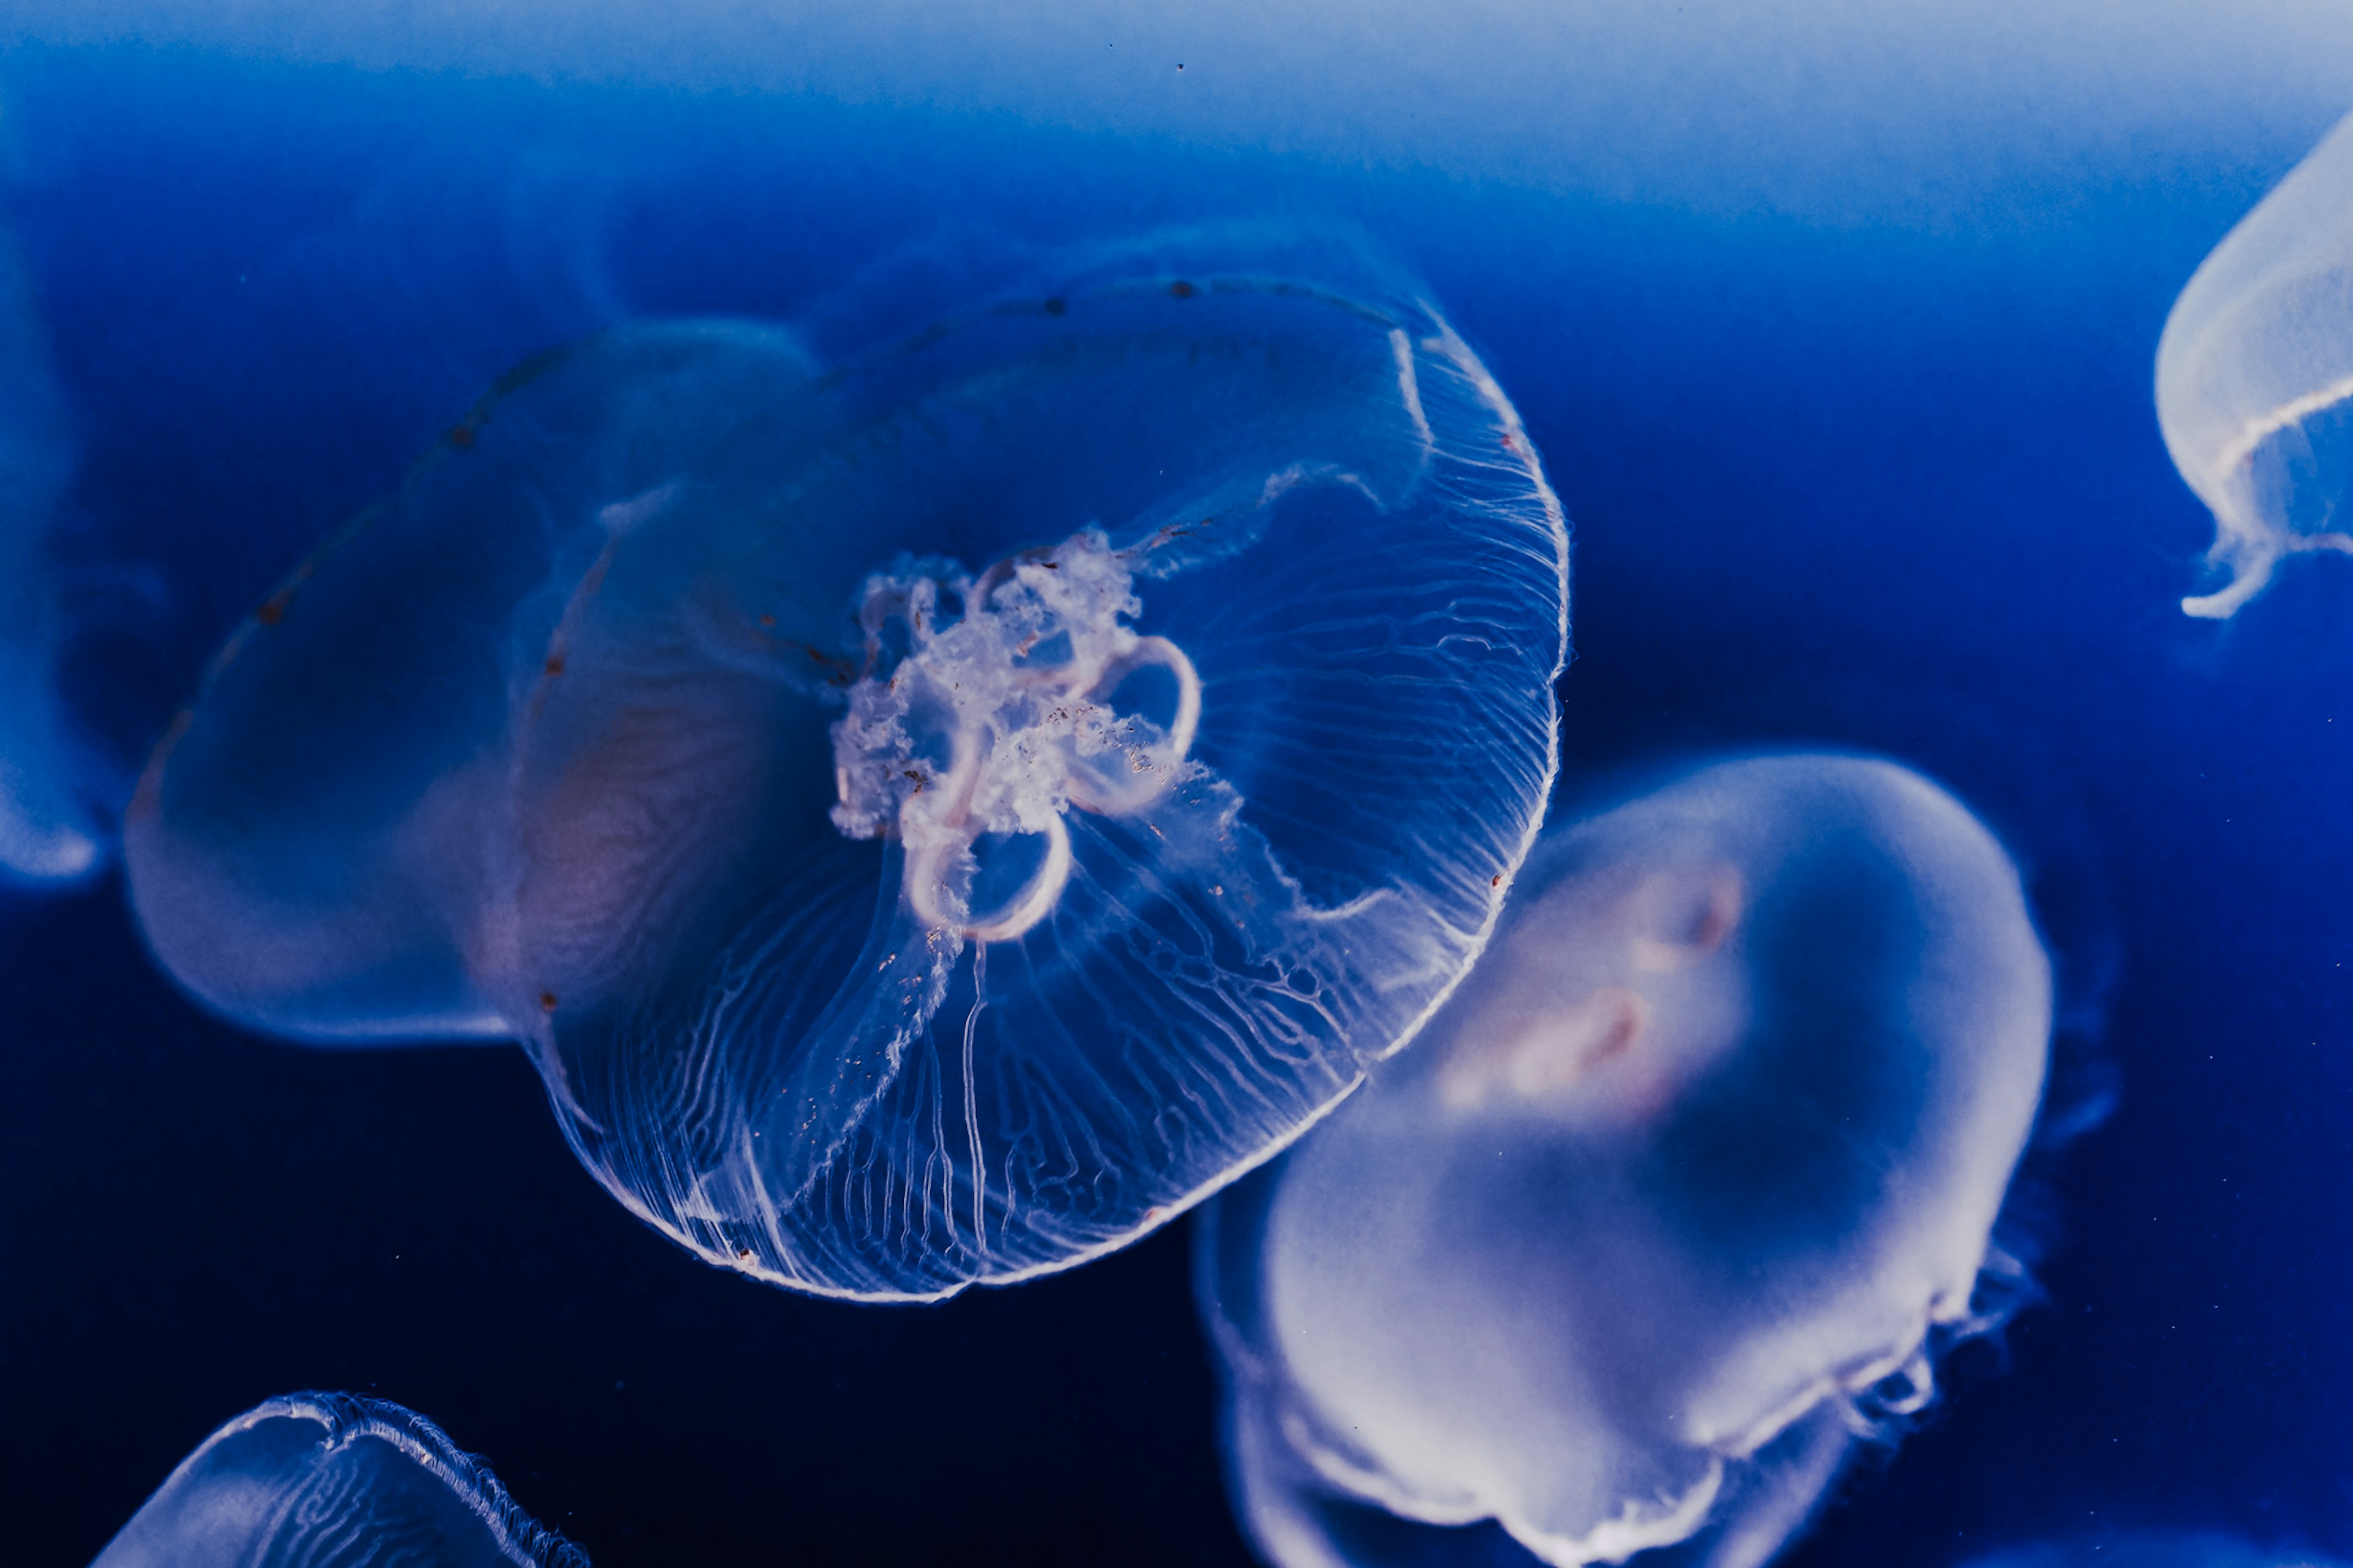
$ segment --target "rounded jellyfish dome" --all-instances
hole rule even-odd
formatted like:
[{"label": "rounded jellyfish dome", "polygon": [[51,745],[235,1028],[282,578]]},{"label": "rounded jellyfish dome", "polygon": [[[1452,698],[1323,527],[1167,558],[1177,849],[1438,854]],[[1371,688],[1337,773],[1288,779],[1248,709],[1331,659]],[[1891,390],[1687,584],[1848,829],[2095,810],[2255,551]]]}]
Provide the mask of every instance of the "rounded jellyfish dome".
[{"label": "rounded jellyfish dome", "polygon": [[2210,559],[2232,572],[2232,583],[2215,593],[2186,598],[2181,607],[2193,616],[2226,617],[2262,588],[2283,555],[2317,550],[2353,552],[2340,507],[2353,492],[2353,118],[2337,125],[2205,258],[2180,294],[2165,324],[2157,360],[2156,395],[2163,437],[2179,470],[2216,517],[2218,534]]},{"label": "rounded jellyfish dome", "polygon": [[589,1568],[586,1555],[523,1514],[488,1469],[459,1449],[436,1425],[395,1404],[345,1394],[307,1393],[268,1401],[221,1426],[185,1459],[96,1559],[93,1568]]},{"label": "rounded jellyfish dome", "polygon": [[703,1256],[800,1289],[869,1298],[925,1297],[1068,1265],[1138,1236],[1288,1141],[1418,1027],[1480,951],[1550,786],[1567,615],[1565,525],[1514,411],[1473,354],[1413,293],[1128,255],[825,368],[776,331],[739,321],[637,325],[522,367],[483,401],[395,498],[332,540],[238,635],[153,760],[125,826],[132,897],[154,952],[200,998],[250,1026],[308,1039],[519,1036],[535,1055],[574,1147],[626,1205]]},{"label": "rounded jellyfish dome", "polygon": [[1973,1301],[1995,1218],[2039,1105],[2052,1023],[2051,974],[2010,858],[1963,806],[1914,773],[1848,755],[1778,755],[1715,763],[1543,839],[1484,958],[1419,1043],[1280,1162],[1213,1205],[1201,1229],[1199,1294],[1226,1362],[1229,1446],[1240,1514],[1271,1559],[1287,1568],[1388,1560],[1351,1543],[1386,1538],[1369,1512],[1440,1527],[1493,1521],[1527,1551],[1563,1568],[1678,1547],[1662,1562],[1753,1568],[1802,1525],[1859,1427],[1929,1398],[1933,1349],[1983,1322]]}]

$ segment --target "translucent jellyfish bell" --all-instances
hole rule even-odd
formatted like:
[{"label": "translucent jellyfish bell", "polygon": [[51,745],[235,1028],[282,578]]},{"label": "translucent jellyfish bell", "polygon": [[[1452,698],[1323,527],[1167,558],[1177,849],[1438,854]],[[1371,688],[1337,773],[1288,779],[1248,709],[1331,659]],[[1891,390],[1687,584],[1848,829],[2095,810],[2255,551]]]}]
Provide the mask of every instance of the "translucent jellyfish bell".
[{"label": "translucent jellyfish bell", "polygon": [[488,1469],[459,1449],[437,1426],[396,1404],[348,1394],[308,1393],[269,1401],[213,1432],[174,1471],[100,1553],[92,1568],[589,1568],[586,1555],[523,1514]]},{"label": "translucent jellyfish bell", "polygon": [[[1488,952],[1421,1038],[1277,1164],[1214,1204],[1202,1228],[1200,1292],[1227,1364],[1229,1444],[1240,1511],[1267,1556],[1283,1568],[1483,1559],[1496,1528],[1545,1562],[1565,1565],[1624,1560],[1754,1568],[1801,1526],[1857,1429],[1929,1398],[1933,1349],[1983,1322],[1973,1299],[1994,1220],[2039,1103],[2052,1023],[2050,974],[2012,864],[1990,835],[1948,795],[1899,766],[1845,756],[1792,755],[1724,762],[1546,838],[1529,861]],[[1403,1551],[1413,1525],[1465,1527]]]},{"label": "translucent jellyfish bell", "polygon": [[2166,445],[2183,477],[2215,515],[2219,532],[2210,558],[2233,574],[2226,588],[2182,601],[2188,615],[2227,617],[2263,586],[2282,556],[2307,551],[2353,552],[2341,508],[2353,492],[2353,119],[2341,123],[2226,236],[2193,275],[2168,315],[2157,356],[2157,403]]},{"label": "translucent jellyfish bell", "polygon": [[[133,903],[153,952],[183,984],[226,1015],[259,1028],[315,1041],[494,1037],[514,1032],[518,893],[527,876],[517,840],[519,755],[583,600],[602,589],[618,545],[686,473],[724,483],[730,454],[801,443],[811,403],[808,363],[786,335],[747,324],[689,323],[622,332],[522,367],[456,426],[396,495],[332,534],[217,654],[198,705],[179,716],[153,757],[125,817],[125,852]],[[758,809],[756,797],[704,826],[702,853],[757,852],[739,818]],[[632,896],[616,867],[607,873],[608,900]],[[715,795],[737,781],[712,776]]]},{"label": "translucent jellyfish bell", "polygon": [[1478,952],[1540,814],[1554,766],[1553,682],[1566,647],[1566,532],[1514,413],[1468,348],[1412,294],[1133,258],[992,306],[828,370],[773,332],[729,322],[632,327],[524,369],[468,420],[396,500],[331,544],[241,635],[149,768],[125,832],[133,898],[156,953],[187,986],[234,1018],[305,1038],[519,1035],[535,1053],[575,1148],[624,1203],[702,1255],[804,1289],[878,1298],[930,1296],[1069,1265],[1155,1226],[1294,1135],[1415,1028]]},{"label": "translucent jellyfish bell", "polygon": [[54,667],[60,619],[44,543],[72,469],[72,448],[60,393],[51,373],[44,332],[10,237],[0,232],[0,885],[62,884],[79,880],[101,867],[110,837],[93,803],[91,766],[66,720],[57,693]]}]

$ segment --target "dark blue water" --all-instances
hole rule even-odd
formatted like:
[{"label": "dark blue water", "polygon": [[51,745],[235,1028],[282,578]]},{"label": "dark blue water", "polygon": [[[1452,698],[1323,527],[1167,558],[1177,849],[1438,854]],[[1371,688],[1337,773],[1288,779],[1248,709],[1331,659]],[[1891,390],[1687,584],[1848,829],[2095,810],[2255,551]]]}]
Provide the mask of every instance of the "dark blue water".
[{"label": "dark blue water", "polygon": [[[2352,1361],[2341,1305],[2353,1280],[2353,563],[2300,560],[2232,623],[2180,616],[2210,524],[2165,458],[2149,402],[2150,357],[2167,309],[2194,264],[2300,149],[2288,141],[2227,148],[2210,178],[2120,163],[2002,222],[1842,226],[1588,199],[1460,177],[1054,130],[1018,118],[234,61],[192,52],[20,48],[0,62],[12,162],[4,213],[26,257],[81,448],[58,553],[85,607],[64,671],[79,712],[126,768],[193,684],[205,655],[321,531],[389,486],[494,376],[526,355],[628,316],[722,311],[807,320],[821,351],[924,304],[952,302],[1028,253],[1207,219],[1353,221],[1419,270],[1519,406],[1575,525],[1576,661],[1563,683],[1568,782],[1664,752],[1777,741],[1884,750],[1942,779],[1997,826],[2023,862],[2063,977],[2058,1110],[2112,1113],[2031,1165],[2015,1217],[2044,1238],[2043,1302],[1949,1368],[1952,1394],[1897,1453],[1852,1474],[1794,1563],[1938,1567],[2004,1542],[2126,1525],[2219,1527],[2353,1553]],[[1071,1564],[1243,1563],[1217,1480],[1210,1370],[1187,1301],[1183,1226],[1072,1275],[925,1309],[861,1309],[798,1300],[703,1268],[620,1212],[569,1157],[523,1057],[508,1049],[325,1054],[259,1042],[203,1017],[145,963],[116,881],[0,913],[0,1560],[84,1563],[206,1431],[267,1395],[309,1385],[376,1393],[429,1414],[600,1563],[934,1562],[955,1552]]]}]

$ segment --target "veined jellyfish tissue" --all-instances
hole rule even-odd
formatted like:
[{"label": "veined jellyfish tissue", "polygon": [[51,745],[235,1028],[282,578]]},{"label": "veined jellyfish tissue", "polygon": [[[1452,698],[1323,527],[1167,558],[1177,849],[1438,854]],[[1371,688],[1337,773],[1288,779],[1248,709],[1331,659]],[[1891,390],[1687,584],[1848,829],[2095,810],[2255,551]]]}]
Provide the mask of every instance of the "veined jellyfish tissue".
[{"label": "veined jellyfish tissue", "polygon": [[1546,835],[1525,867],[1489,952],[1420,1039],[1281,1160],[1216,1201],[1203,1216],[1198,1289],[1225,1364],[1229,1475],[1246,1528],[1280,1568],[1508,1561],[1525,1552],[1561,1567],[1603,1562],[1755,1568],[1803,1525],[1855,1436],[1928,1401],[1936,1352],[1989,1321],[1978,1286],[1995,1219],[2041,1100],[2052,1023],[2051,974],[2012,863],[1990,834],[1947,794],[1900,766],[1851,756],[1784,754],[1708,764],[1645,796]]},{"label": "veined jellyfish tissue", "polygon": [[92,1568],[589,1568],[587,1556],[522,1513],[486,1468],[459,1450],[436,1425],[393,1403],[343,1394],[307,1393],[268,1401],[218,1428],[180,1465],[99,1556]]},{"label": "veined jellyfish tissue", "polygon": [[55,657],[61,626],[46,546],[55,512],[71,475],[73,448],[60,391],[50,370],[46,335],[9,237],[0,232],[0,885],[53,885],[79,880],[100,868],[111,839],[90,792],[90,765],[67,719],[55,685]]},{"label": "veined jellyfish tissue", "polygon": [[202,1000],[252,1026],[313,1040],[520,1037],[536,1058],[573,1146],[623,1203],[702,1256],[798,1289],[874,1299],[926,1297],[1073,1264],[1153,1227],[1293,1137],[1417,1026],[1477,954],[1536,826],[1556,764],[1555,679],[1567,632],[1565,525],[1514,412],[1472,352],[1419,298],[1191,258],[1110,261],[828,367],[777,331],[741,321],[638,324],[523,366],[483,400],[395,497],[332,538],[239,633],[150,763],[125,826],[132,893],[153,952]]},{"label": "veined jellyfish tissue", "polygon": [[2310,551],[2353,552],[2340,508],[2353,492],[2353,119],[2341,123],[2223,238],[2186,285],[2165,324],[2157,363],[2157,403],[2166,444],[2184,479],[2215,515],[2218,531],[2211,559],[2233,574],[2227,587],[2182,601],[2185,612],[2200,617],[2227,617],[2263,586],[2282,556]]}]

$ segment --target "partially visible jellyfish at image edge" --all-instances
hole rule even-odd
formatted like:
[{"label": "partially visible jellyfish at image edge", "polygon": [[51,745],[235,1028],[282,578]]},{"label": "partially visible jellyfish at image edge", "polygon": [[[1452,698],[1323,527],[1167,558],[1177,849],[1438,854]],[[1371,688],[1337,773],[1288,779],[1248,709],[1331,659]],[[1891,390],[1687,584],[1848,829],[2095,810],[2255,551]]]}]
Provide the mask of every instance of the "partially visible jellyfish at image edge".
[{"label": "partially visible jellyfish at image edge", "polygon": [[153,758],[125,822],[130,892],[153,952],[202,1001],[248,1026],[321,1043],[518,1037],[534,1056],[573,1147],[621,1202],[701,1256],[796,1289],[866,1299],[925,1298],[1072,1265],[1149,1231],[1291,1139],[1413,1032],[1475,958],[1538,825],[1556,763],[1554,682],[1567,651],[1566,523],[1509,402],[1470,350],[1415,292],[1345,268],[1271,275],[1184,247],[1126,253],[828,367],[778,329],[737,320],[640,323],[540,358],[501,381],[391,499],[336,533],[237,634]]},{"label": "partially visible jellyfish at image edge", "polygon": [[2052,1029],[2052,975],[2010,858],[1963,805],[1914,773],[1874,759],[1804,753],[1714,763],[1604,813],[1548,831],[1528,860],[1487,954],[1420,1039],[1282,1157],[1209,1204],[1198,1229],[1198,1294],[1223,1365],[1228,1472],[1238,1516],[1276,1568],[1640,1562],[1648,1568],[1756,1568],[1805,1525],[1858,1436],[1886,1436],[1932,1398],[1936,1357],[1995,1323],[2026,1289],[2019,1266],[1990,1237],[2039,1108]]},{"label": "partially visible jellyfish at image edge", "polygon": [[2126,1532],[2008,1548],[1968,1560],[1963,1568],[2348,1568],[2338,1559],[2303,1550],[2259,1547],[2235,1537],[2213,1533]]},{"label": "partially visible jellyfish at image edge", "polygon": [[92,788],[93,763],[68,721],[56,684],[57,652],[62,630],[58,583],[46,549],[56,512],[73,471],[74,449],[62,394],[51,370],[46,336],[27,279],[10,237],[0,231],[0,889],[71,886],[103,867],[112,837]]},{"label": "partially visible jellyfish at image edge", "polygon": [[91,1568],[590,1568],[586,1554],[524,1515],[482,1463],[460,1451],[436,1425],[394,1403],[345,1394],[307,1393],[269,1400],[221,1426],[185,1459],[96,1559]]},{"label": "partially visible jellyfish at image edge", "polygon": [[2232,573],[2232,582],[2215,592],[2184,599],[2183,611],[2197,617],[2226,618],[2264,586],[2284,556],[2311,552],[2353,552],[2353,533],[2341,509],[2353,493],[2353,118],[2332,131],[2206,258],[2175,302],[2159,342],[2156,377],[2158,412],[2167,447],[2179,472],[2217,519],[2217,537],[2209,559]]}]

